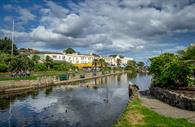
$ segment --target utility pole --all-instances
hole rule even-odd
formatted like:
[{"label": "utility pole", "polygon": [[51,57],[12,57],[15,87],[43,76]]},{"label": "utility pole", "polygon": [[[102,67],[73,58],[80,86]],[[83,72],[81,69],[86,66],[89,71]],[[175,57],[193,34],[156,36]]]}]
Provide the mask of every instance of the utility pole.
[{"label": "utility pole", "polygon": [[13,57],[13,50],[14,38],[14,20],[13,20],[12,33],[12,43],[11,54]]}]

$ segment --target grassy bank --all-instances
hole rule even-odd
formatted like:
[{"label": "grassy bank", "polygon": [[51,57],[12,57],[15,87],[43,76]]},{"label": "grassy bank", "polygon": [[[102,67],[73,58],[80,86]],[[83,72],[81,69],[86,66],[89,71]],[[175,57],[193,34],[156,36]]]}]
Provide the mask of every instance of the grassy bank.
[{"label": "grassy bank", "polygon": [[31,76],[27,77],[22,77],[10,78],[12,77],[4,78],[0,78],[0,81],[4,81],[15,80],[36,80],[37,78],[37,76]]},{"label": "grassy bank", "polygon": [[129,102],[125,110],[121,116],[119,118],[116,123],[114,123],[113,127],[195,127],[195,124],[191,123],[190,123],[185,119],[176,119],[168,117],[163,116],[141,105],[141,103],[139,99],[138,98],[134,98],[131,102]]}]

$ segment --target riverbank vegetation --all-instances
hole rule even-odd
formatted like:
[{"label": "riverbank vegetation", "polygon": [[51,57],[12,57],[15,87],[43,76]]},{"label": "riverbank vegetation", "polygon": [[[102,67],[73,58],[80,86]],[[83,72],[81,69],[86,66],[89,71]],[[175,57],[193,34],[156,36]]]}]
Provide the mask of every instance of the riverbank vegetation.
[{"label": "riverbank vegetation", "polygon": [[[18,78],[25,79],[29,79],[26,77],[22,75],[27,75],[27,71],[32,76],[43,76],[58,75],[64,73],[75,73],[75,74],[80,72],[83,73],[88,73],[101,71],[103,73],[102,74],[114,72],[119,71],[127,71],[133,73],[139,72],[138,71],[138,69],[144,67],[144,63],[137,63],[134,61],[128,61],[127,65],[123,66],[121,64],[121,60],[117,58],[117,66],[114,66],[107,64],[103,58],[95,59],[94,60],[92,64],[94,68],[90,69],[83,69],[76,66],[70,63],[63,61],[55,61],[47,55],[45,59],[42,58],[38,55],[32,55],[21,53],[20,54],[18,49],[16,45],[14,43],[13,50],[13,55],[11,55],[12,43],[11,39],[7,38],[2,38],[4,39],[0,39],[0,74],[0,78],[5,78],[1,80],[8,80],[16,78],[15,80],[20,79]],[[66,53],[74,53],[76,52],[73,48],[69,48],[63,51]],[[14,77],[15,78],[10,78],[10,77]]]},{"label": "riverbank vegetation", "polygon": [[190,123],[185,119],[176,119],[168,117],[163,116],[147,108],[142,105],[140,100],[137,98],[133,98],[128,104],[126,108],[123,113],[116,122],[117,123],[114,123],[113,127],[191,127],[195,126],[195,124],[191,123]]},{"label": "riverbank vegetation", "polygon": [[177,54],[167,53],[162,54],[158,56],[154,57],[150,59],[151,64],[149,68],[150,73],[153,75],[153,85],[156,86],[167,88],[178,89],[176,88],[183,87],[194,87],[195,85],[195,46],[193,45],[192,45],[187,48],[178,52]]}]

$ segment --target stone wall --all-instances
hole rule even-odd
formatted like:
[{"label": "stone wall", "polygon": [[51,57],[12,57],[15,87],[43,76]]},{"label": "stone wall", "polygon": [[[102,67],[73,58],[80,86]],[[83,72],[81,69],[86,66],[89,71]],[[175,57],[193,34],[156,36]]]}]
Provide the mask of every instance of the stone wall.
[{"label": "stone wall", "polygon": [[180,93],[178,93],[174,91],[169,90],[157,87],[151,87],[150,90],[150,94],[157,98],[158,99],[171,105],[174,106],[184,109],[188,110],[195,111],[195,98],[191,98],[184,95]]}]

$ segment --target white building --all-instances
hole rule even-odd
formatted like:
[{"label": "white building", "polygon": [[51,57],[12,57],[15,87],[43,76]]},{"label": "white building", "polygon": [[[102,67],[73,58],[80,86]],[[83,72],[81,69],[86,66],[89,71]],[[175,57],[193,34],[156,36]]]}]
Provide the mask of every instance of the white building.
[{"label": "white building", "polygon": [[125,57],[117,55],[112,55],[108,56],[102,56],[102,57],[105,61],[107,63],[110,65],[117,66],[117,59],[120,59],[121,61],[121,65],[127,65],[127,63],[129,60],[133,60],[133,58]]},{"label": "white building", "polygon": [[94,59],[100,59],[100,58],[104,59],[107,64],[108,62],[108,65],[113,66],[117,66],[117,59],[120,59],[121,61],[121,65],[127,65],[128,60],[133,60],[132,58],[124,57],[118,55],[104,56],[96,56],[92,54],[77,54],[79,53],[68,54],[56,52],[37,52],[30,55],[32,57],[34,55],[39,55],[43,61],[44,60],[45,60],[47,56],[51,57],[53,60],[58,61],[64,61],[74,64],[83,64],[92,63]]},{"label": "white building", "polygon": [[65,62],[66,61],[73,64],[79,64],[88,63],[92,63],[95,58],[95,56],[90,54],[82,54],[74,53],[72,54],[64,54],[65,58]]}]

